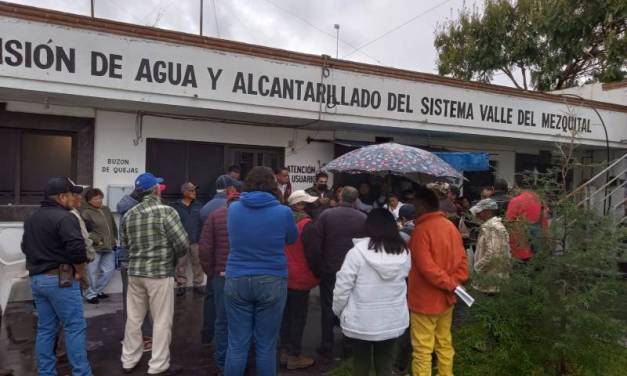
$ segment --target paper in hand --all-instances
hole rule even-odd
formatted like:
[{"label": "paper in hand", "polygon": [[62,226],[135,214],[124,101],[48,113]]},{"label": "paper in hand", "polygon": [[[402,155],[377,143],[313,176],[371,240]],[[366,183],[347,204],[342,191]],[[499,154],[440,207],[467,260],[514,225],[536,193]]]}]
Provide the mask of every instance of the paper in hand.
[{"label": "paper in hand", "polygon": [[457,296],[469,307],[470,307],[474,304],[475,300],[462,286],[458,286],[454,291]]}]

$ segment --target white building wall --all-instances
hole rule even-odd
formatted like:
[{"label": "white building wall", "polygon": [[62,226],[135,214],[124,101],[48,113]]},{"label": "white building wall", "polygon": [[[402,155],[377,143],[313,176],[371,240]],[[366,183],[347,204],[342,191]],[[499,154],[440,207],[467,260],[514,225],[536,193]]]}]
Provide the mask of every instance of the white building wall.
[{"label": "white building wall", "polygon": [[6,111],[31,113],[38,114],[76,117],[91,118],[95,118],[95,109],[87,107],[67,106],[45,103],[37,103],[21,101],[6,101]]},{"label": "white building wall", "polygon": [[[136,115],[132,113],[98,111],[96,115],[94,185],[103,188],[109,185],[131,185],[138,173],[145,171],[146,163],[146,138],[154,138],[263,146],[285,148],[285,166],[312,166],[317,170],[333,158],[333,145],[322,143],[307,143],[307,137],[332,138],[332,132],[324,131],[318,132],[268,126],[264,127],[191,120],[185,120],[147,116],[143,117],[142,138],[136,146],[133,141],[136,140]],[[109,163],[109,159],[121,159],[129,161],[127,170],[121,170],[114,164]],[[294,183],[294,189],[306,189],[310,183]]]},{"label": "white building wall", "polygon": [[627,105],[627,86],[612,88],[608,88],[604,89],[602,83],[593,83],[580,86],[551,92],[553,94],[572,94],[580,96],[586,99],[623,105]]}]

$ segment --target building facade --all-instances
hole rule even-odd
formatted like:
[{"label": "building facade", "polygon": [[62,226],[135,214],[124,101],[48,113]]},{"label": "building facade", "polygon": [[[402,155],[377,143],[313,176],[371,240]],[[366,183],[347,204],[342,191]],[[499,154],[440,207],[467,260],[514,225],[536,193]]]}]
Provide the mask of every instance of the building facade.
[{"label": "building facade", "polygon": [[[176,198],[181,183],[190,180],[200,186],[200,200],[207,200],[215,193],[214,180],[231,165],[239,165],[244,174],[255,165],[288,166],[295,190],[309,187],[320,168],[337,156],[358,145],[389,141],[440,151],[474,151],[490,153],[492,171],[466,175],[475,185],[487,185],[498,176],[513,184],[521,171],[547,168],[556,158],[555,145],[572,143],[578,146],[576,158],[585,164],[598,165],[624,154],[627,147],[627,107],[623,101],[612,103],[533,92],[341,60],[127,24],[0,2],[0,195],[0,303],[3,310],[7,301],[30,298],[19,249],[20,223],[43,199],[43,186],[50,176],[70,176],[78,183],[103,189],[106,202],[111,208],[139,174],[147,170],[166,178],[168,199]],[[581,168],[572,176],[576,184],[595,175],[595,168]],[[110,290],[120,289],[115,282]]]},{"label": "building facade", "polygon": [[[166,197],[175,197],[180,184],[189,179],[201,186],[200,199],[209,199],[214,192],[213,181],[231,165],[240,165],[244,172],[256,165],[288,166],[294,187],[307,188],[321,167],[346,149],[346,145],[392,141],[437,150],[490,152],[492,166],[491,177],[501,177],[514,184],[517,173],[550,164],[556,143],[576,142],[581,159],[589,152],[596,163],[608,145],[613,155],[622,154],[627,146],[627,105],[577,99],[451,79],[431,75],[179,33],[10,4],[0,3],[0,151],[5,162],[0,171],[0,221],[20,221],[42,199],[42,187],[50,175],[69,175],[81,184],[98,187],[113,195],[132,184],[134,177],[147,169],[165,177],[169,185]],[[593,108],[603,117],[607,133]],[[577,179],[586,179],[584,170]]]}]

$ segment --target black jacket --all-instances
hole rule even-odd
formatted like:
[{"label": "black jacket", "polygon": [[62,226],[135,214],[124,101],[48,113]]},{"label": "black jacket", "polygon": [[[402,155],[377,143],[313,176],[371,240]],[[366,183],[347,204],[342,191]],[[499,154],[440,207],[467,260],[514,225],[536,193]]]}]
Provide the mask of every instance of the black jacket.
[{"label": "black jacket", "polygon": [[80,226],[78,220],[70,211],[53,201],[47,200],[42,202],[41,207],[36,211],[25,221],[22,242],[22,251],[26,256],[26,267],[30,275],[37,275],[56,268],[61,264],[78,264],[87,262],[85,246],[85,241],[81,233]]},{"label": "black jacket", "polygon": [[181,200],[178,200],[170,205],[176,210],[187,233],[189,238],[190,244],[198,244],[203,224],[200,217],[200,211],[204,206],[197,201],[193,201],[188,207]]},{"label": "black jacket", "polygon": [[[351,205],[342,203],[337,207],[325,210],[316,221],[314,226],[316,234],[312,236],[319,236],[319,268],[315,268],[321,274],[331,274],[335,275],[341,268],[347,253],[353,246],[353,238],[366,237],[366,214],[356,209]],[[311,260],[316,257],[309,256],[307,260]]]},{"label": "black jacket", "polygon": [[509,203],[511,199],[511,198],[506,192],[498,191],[490,198],[492,199],[497,203],[498,207],[498,212],[496,213],[498,217],[504,218]]}]

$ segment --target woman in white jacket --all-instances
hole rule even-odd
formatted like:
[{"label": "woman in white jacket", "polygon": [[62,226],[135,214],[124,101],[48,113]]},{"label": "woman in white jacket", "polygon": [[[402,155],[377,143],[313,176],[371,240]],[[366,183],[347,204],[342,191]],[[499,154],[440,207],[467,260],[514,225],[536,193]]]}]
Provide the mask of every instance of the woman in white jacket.
[{"label": "woman in white jacket", "polygon": [[407,305],[407,289],[405,280],[411,267],[411,259],[392,214],[386,209],[374,209],[368,215],[366,223],[368,238],[354,239],[354,246],[347,254],[341,269],[337,274],[333,302],[333,311],[339,317],[343,334],[353,340],[353,354],[354,364],[353,375],[369,375],[373,357],[376,375],[391,375],[394,358],[394,351],[396,339],[401,336],[409,325],[409,313]]}]

